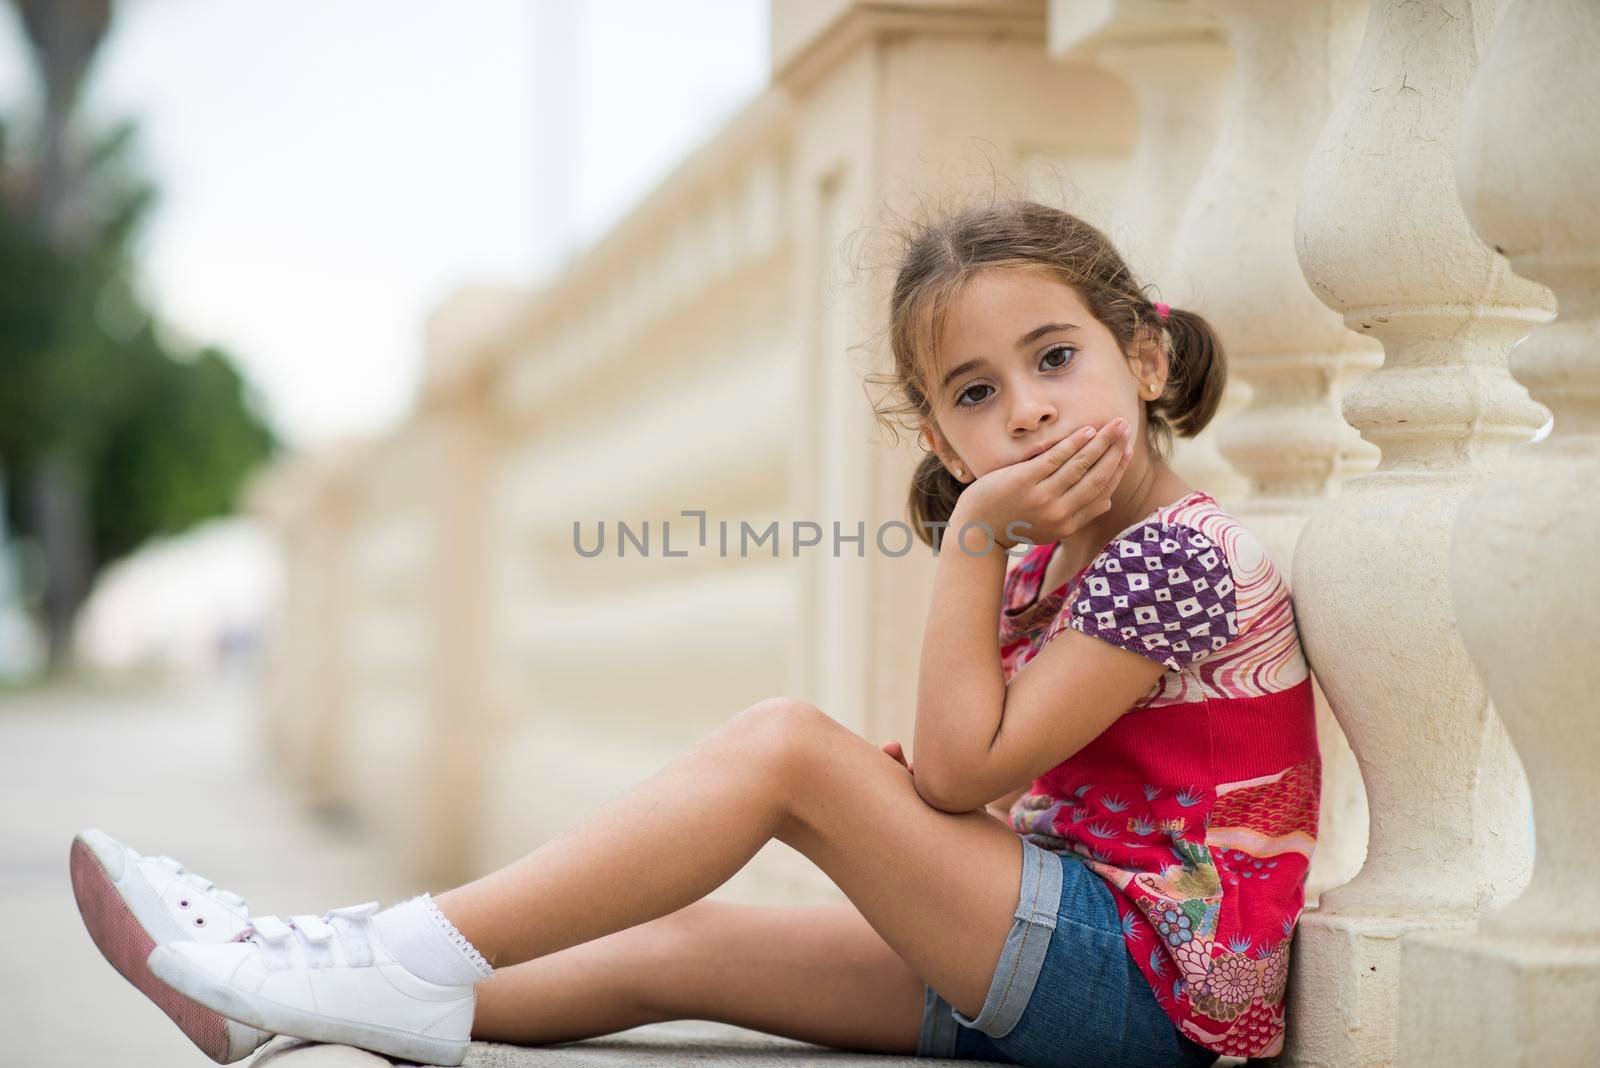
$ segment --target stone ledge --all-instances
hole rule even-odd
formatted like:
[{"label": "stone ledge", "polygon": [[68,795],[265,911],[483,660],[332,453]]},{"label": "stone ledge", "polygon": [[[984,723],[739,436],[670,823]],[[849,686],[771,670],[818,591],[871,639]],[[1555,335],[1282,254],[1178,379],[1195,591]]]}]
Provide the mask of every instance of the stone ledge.
[{"label": "stone ledge", "polygon": [[[825,1064],[833,1068],[886,1068],[896,1063],[925,1065],[955,1062],[942,1059],[845,1052],[738,1027],[706,1021],[676,1021],[633,1028],[610,1035],[568,1043],[532,1047],[480,1042],[472,1043],[462,1068],[526,1068],[530,1066],[716,1065],[720,1066]],[[408,1068],[411,1064],[347,1046],[314,1043],[279,1036],[262,1048],[250,1063],[250,1068]]]}]

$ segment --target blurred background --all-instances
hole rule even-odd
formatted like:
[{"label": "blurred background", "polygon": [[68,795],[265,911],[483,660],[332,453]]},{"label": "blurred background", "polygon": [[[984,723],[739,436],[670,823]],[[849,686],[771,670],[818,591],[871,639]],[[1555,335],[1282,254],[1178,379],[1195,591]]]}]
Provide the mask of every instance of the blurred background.
[{"label": "blurred background", "polygon": [[237,515],[241,485],[270,456],[394,425],[418,386],[425,314],[450,290],[467,282],[536,283],[598,234],[767,77],[766,6],[762,0],[716,0],[672,11],[634,0],[483,0],[456,10],[399,10],[382,2],[274,4],[213,0],[0,3],[0,202],[4,289],[0,299],[0,478],[6,503],[0,541],[0,682],[15,685],[62,671],[202,671],[255,646],[280,575],[258,523]]},{"label": "blurred background", "polygon": [[476,0],[469,4],[214,0],[0,0],[0,804],[0,901],[11,919],[0,956],[0,1020],[10,1036],[0,1062],[48,1065],[209,1063],[100,957],[78,921],[66,875],[66,849],[76,829],[97,825],[144,853],[169,854],[246,896],[253,911],[291,912],[419,892],[418,873],[347,806],[308,792],[263,741],[264,643],[286,595],[282,540],[249,502],[273,466],[381,436],[403,422],[418,397],[431,312],[456,290],[530,291],[562,270],[767,82],[769,56],[766,0],[664,5],[638,0]]}]

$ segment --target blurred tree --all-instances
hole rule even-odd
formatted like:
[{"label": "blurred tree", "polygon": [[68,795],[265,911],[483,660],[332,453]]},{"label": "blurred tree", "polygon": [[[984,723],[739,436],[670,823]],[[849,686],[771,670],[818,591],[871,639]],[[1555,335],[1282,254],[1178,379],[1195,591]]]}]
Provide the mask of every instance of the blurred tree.
[{"label": "blurred tree", "polygon": [[17,0],[43,75],[45,104],[33,160],[20,157],[0,123],[0,287],[0,464],[8,473],[5,506],[12,528],[38,546],[37,607],[43,618],[52,670],[67,666],[72,625],[99,569],[153,535],[176,533],[197,521],[230,510],[245,474],[276,449],[276,439],[249,401],[245,384],[224,352],[175,353],[163,343],[133,287],[132,239],[153,201],[153,188],[135,174],[128,159],[135,126],[124,121],[76,153],[69,120],[82,80],[110,18],[107,0]]}]

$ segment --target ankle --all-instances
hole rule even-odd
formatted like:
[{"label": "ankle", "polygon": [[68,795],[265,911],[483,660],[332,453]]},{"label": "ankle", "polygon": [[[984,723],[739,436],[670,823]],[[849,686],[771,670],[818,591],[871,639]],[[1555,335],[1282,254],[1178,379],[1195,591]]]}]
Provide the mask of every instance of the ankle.
[{"label": "ankle", "polygon": [[383,942],[406,969],[424,980],[441,985],[472,985],[490,977],[495,970],[485,957],[438,907],[429,894],[424,893],[393,906],[374,917],[373,921]]}]

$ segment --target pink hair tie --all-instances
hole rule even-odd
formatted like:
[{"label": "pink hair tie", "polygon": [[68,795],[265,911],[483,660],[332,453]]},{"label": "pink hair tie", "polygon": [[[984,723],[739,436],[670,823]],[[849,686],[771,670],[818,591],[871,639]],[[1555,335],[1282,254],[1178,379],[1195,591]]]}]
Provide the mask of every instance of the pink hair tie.
[{"label": "pink hair tie", "polygon": [[1170,310],[1170,305],[1165,302],[1155,302],[1154,306],[1157,312],[1159,318],[1163,321],[1167,320]]}]

